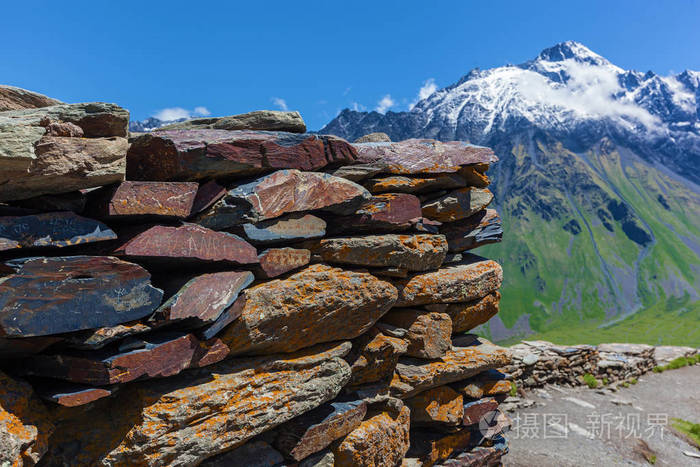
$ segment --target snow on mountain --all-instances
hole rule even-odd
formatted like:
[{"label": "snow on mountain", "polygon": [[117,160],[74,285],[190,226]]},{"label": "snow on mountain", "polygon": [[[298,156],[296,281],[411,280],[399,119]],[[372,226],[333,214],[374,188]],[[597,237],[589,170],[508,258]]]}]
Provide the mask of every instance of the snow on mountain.
[{"label": "snow on mountain", "polygon": [[[630,146],[643,147],[640,151],[654,162],[660,162],[698,182],[697,170],[700,166],[700,72],[688,71],[672,76],[660,76],[652,72],[644,73],[622,69],[578,42],[568,41],[544,50],[534,59],[524,63],[485,70],[474,69],[455,84],[439,90],[419,102],[408,112],[389,112],[384,115],[346,110],[320,131],[338,134],[352,140],[370,131],[387,131],[394,140],[412,137],[431,137],[443,140],[459,139],[486,144],[495,137],[521,129],[535,127],[561,138],[573,138],[592,142],[606,136],[627,142]],[[365,129],[364,120],[372,125]]]}]

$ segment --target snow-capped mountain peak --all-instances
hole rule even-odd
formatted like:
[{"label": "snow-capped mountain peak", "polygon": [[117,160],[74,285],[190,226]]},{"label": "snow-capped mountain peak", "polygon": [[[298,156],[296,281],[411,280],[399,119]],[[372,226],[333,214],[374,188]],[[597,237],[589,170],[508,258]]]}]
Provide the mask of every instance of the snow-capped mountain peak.
[{"label": "snow-capped mountain peak", "polygon": [[[479,144],[486,144],[497,135],[532,128],[546,131],[556,137],[575,137],[585,141],[594,141],[604,137],[614,136],[631,144],[642,144],[646,147],[667,147],[670,159],[686,161],[681,165],[695,167],[700,153],[700,72],[688,71],[670,76],[622,69],[578,42],[568,41],[543,50],[536,58],[515,66],[511,65],[484,70],[474,69],[453,85],[438,90],[415,105],[410,112],[372,117],[372,131],[388,131],[393,138],[432,137],[443,140],[467,140]],[[346,111],[322,130],[343,135],[356,125],[351,119],[362,120],[366,114]],[[396,136],[390,133],[399,126],[401,130]],[[665,149],[656,151],[656,158]],[[674,142],[672,146],[664,143],[670,140]]]}]

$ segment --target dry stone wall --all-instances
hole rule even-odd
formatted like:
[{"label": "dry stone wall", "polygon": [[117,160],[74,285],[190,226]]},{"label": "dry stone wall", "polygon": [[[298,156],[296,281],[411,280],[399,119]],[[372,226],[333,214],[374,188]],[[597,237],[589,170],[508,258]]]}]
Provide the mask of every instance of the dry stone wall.
[{"label": "dry stone wall", "polygon": [[495,465],[508,448],[502,432],[509,422],[497,409],[511,385],[497,369],[510,365],[510,352],[468,332],[497,314],[503,270],[496,262],[469,253],[479,245],[500,241],[502,233],[498,214],[490,208],[487,168],[498,160],[491,150],[462,143],[419,140],[351,143],[335,137],[306,133],[300,115],[271,112],[202,120],[127,139],[128,112],[114,104],[57,104],[0,113],[0,465],[256,466],[366,466]]}]

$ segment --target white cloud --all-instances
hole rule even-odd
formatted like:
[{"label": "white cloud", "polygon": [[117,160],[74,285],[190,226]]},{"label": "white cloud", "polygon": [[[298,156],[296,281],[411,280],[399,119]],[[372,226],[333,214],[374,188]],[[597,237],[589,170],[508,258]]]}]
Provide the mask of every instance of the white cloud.
[{"label": "white cloud", "polygon": [[277,97],[276,97],[271,98],[272,103],[280,108],[280,110],[287,111],[288,107],[285,100],[281,98]]},{"label": "white cloud", "polygon": [[162,121],[169,121],[181,119],[188,119],[197,116],[207,116],[212,113],[204,106],[198,106],[193,109],[195,110],[190,110],[179,107],[166,108],[157,112],[152,116]]},{"label": "white cloud", "polygon": [[211,113],[206,107],[202,106],[197,106],[196,108],[195,106],[193,113],[194,115],[203,116],[207,116],[211,115]]},{"label": "white cloud", "polygon": [[352,88],[350,87],[348,87],[344,90],[343,95],[343,96],[347,96],[350,92]]},{"label": "white cloud", "polygon": [[429,79],[425,81],[423,85],[419,90],[418,95],[414,101],[409,105],[409,111],[421,100],[425,99],[431,95],[437,90],[437,86],[433,78],[429,78]]},{"label": "white cloud", "polygon": [[644,125],[648,128],[652,128],[658,123],[658,119],[643,108],[639,106],[630,98],[614,99],[614,95],[621,96],[624,90],[620,85],[614,70],[582,64],[570,59],[562,62],[563,67],[570,78],[565,85],[555,84],[542,75],[530,71],[521,74],[517,83],[518,89],[524,98],[534,104],[545,103],[563,108],[582,117],[606,117],[632,119]]},{"label": "white cloud", "polygon": [[154,117],[162,121],[168,121],[175,120],[183,118],[190,118],[190,111],[187,110],[180,107],[172,107],[163,109],[154,114]]},{"label": "white cloud", "polygon": [[387,94],[379,101],[377,106],[375,110],[380,113],[384,113],[392,107],[396,105],[396,102],[392,99],[390,94]]},{"label": "white cloud", "polygon": [[367,108],[363,105],[356,102],[352,102],[351,105],[352,110],[357,111],[365,111],[366,109]]}]

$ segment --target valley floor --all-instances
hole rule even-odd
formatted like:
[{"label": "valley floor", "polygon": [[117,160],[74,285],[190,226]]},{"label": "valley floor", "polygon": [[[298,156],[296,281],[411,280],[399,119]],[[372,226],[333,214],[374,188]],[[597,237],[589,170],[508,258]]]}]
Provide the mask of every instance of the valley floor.
[{"label": "valley floor", "polygon": [[534,406],[518,410],[510,414],[515,423],[509,435],[510,452],[504,459],[504,467],[549,466],[555,467],[584,466],[650,465],[639,452],[639,439],[644,439],[656,456],[655,466],[700,466],[700,459],[684,455],[683,450],[700,455],[700,451],[673,434],[670,427],[661,428],[673,418],[681,418],[698,424],[700,420],[700,366],[691,366],[658,374],[650,372],[639,378],[638,384],[614,392],[584,387],[570,388],[548,387],[527,392],[527,398],[537,402]]}]

